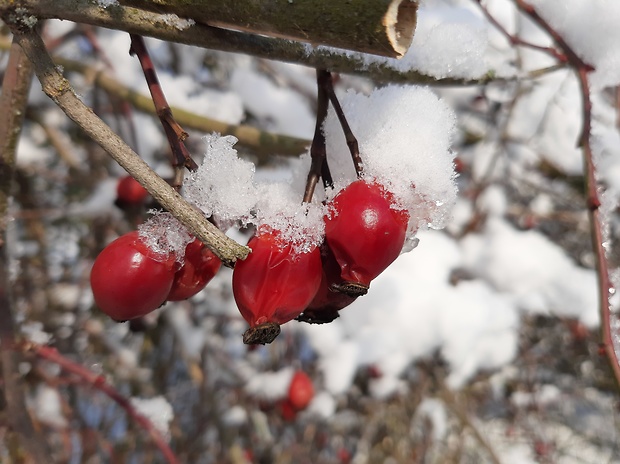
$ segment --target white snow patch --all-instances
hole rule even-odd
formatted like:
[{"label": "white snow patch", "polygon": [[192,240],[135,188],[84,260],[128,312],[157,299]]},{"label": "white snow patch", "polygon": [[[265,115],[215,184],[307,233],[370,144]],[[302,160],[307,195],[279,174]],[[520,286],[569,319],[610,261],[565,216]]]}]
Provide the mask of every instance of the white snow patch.
[{"label": "white snow patch", "polygon": [[153,425],[166,439],[170,440],[170,431],[169,426],[174,417],[174,412],[171,405],[164,396],[158,396],[151,398],[145,398],[131,397],[130,401],[133,407],[141,414],[151,421]]}]

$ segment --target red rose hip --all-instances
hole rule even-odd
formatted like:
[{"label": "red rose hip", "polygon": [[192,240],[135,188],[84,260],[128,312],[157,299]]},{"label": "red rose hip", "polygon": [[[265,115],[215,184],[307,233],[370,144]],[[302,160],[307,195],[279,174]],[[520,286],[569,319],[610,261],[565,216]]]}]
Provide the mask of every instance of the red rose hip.
[{"label": "red rose hip", "polygon": [[248,246],[252,251],[245,260],[237,262],[233,273],[233,295],[241,314],[251,327],[244,335],[244,344],[271,343],[280,332],[279,326],[297,317],[305,309],[317,292],[321,279],[321,259],[318,247],[312,245],[309,250],[301,251],[294,250],[291,244],[284,241],[277,231],[265,230],[259,232],[249,241]]},{"label": "red rose hip", "polygon": [[185,260],[183,266],[175,273],[174,278],[170,292],[166,299],[170,301],[178,301],[187,299],[193,296],[202,290],[215,275],[218,271],[221,265],[220,259],[199,240],[194,240],[187,245],[185,251]]},{"label": "red rose hip", "polygon": [[312,381],[306,373],[302,371],[296,371],[293,376],[289,387],[287,400],[295,410],[299,411],[306,408],[314,397],[314,389]]},{"label": "red rose hip", "polygon": [[333,288],[353,296],[357,296],[365,294],[371,281],[390,265],[399,255],[404,243],[409,217],[408,211],[395,209],[392,195],[377,183],[358,179],[338,193],[332,201],[333,212],[325,221],[325,233],[326,241],[340,267],[340,277],[343,283],[331,285]]},{"label": "red rose hip", "polygon": [[164,303],[171,289],[176,269],[176,263],[173,256],[164,256],[156,254],[141,240],[137,231],[133,231],[120,237],[105,247],[95,260],[91,273],[90,280],[95,302],[100,309],[116,321],[125,321],[142,316],[156,309]]}]

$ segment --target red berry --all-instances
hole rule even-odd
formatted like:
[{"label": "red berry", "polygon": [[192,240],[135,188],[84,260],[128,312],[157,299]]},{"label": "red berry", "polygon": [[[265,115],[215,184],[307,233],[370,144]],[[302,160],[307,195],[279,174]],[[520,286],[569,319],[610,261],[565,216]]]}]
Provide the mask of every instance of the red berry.
[{"label": "red berry", "polygon": [[293,376],[289,387],[287,400],[295,410],[299,411],[305,409],[314,397],[314,390],[312,381],[307,374],[302,371],[296,371]]},{"label": "red berry", "polygon": [[117,200],[121,203],[129,205],[130,204],[142,204],[149,194],[147,190],[131,176],[124,176],[119,181],[117,187]]},{"label": "red berry", "polygon": [[328,323],[339,317],[338,311],[351,304],[357,297],[335,290],[332,285],[341,283],[340,267],[328,245],[324,242],[320,247],[322,264],[322,277],[320,287],[312,301],[304,311],[297,319],[300,321],[317,324]]},{"label": "red berry", "polygon": [[295,318],[305,309],[317,292],[321,279],[321,259],[318,247],[313,246],[307,251],[295,251],[292,246],[281,239],[278,233],[271,230],[260,231],[249,241],[248,246],[252,251],[245,260],[237,262],[233,273],[233,294],[241,314],[251,327],[244,335],[245,344],[270,343],[279,333],[279,326]]},{"label": "red berry", "polygon": [[142,242],[136,230],[120,237],[108,245],[95,260],[91,273],[90,280],[95,301],[98,307],[113,319],[119,321],[125,321],[142,316],[154,310],[163,304],[170,291],[174,277],[176,266],[175,259],[170,256],[161,256],[149,249],[147,245]]},{"label": "red berry", "polygon": [[350,292],[353,296],[365,293],[371,281],[390,265],[399,255],[404,243],[409,216],[407,211],[395,209],[392,195],[377,183],[357,180],[338,193],[332,202],[334,214],[326,218],[325,236],[327,243],[340,267],[340,277],[343,281],[341,291]]},{"label": "red berry", "polygon": [[284,399],[284,400],[280,402],[280,409],[283,419],[287,421],[292,421],[296,418],[297,414],[298,411],[294,408],[288,399]]},{"label": "red berry", "polygon": [[199,240],[195,240],[188,244],[185,250],[185,260],[183,265],[175,274],[171,290],[167,298],[170,301],[178,301],[187,299],[193,296],[203,289],[218,271],[221,265],[220,259]]}]

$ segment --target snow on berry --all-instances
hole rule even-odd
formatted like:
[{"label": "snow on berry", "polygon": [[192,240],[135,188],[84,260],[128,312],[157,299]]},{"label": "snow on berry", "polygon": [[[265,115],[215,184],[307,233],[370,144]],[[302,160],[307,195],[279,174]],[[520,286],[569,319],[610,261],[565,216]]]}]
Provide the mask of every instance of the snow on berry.
[{"label": "snow on berry", "polygon": [[160,255],[165,260],[172,254],[176,258],[177,262],[183,264],[185,248],[194,238],[182,223],[169,213],[165,212],[151,211],[153,215],[150,219],[138,227],[139,235],[142,241],[148,248],[154,252],[154,256]]},{"label": "snow on berry", "polygon": [[[409,227],[411,232],[421,228],[442,228],[449,218],[450,212],[456,200],[457,190],[455,182],[454,155],[450,148],[456,121],[453,111],[429,89],[417,87],[391,85],[377,90],[368,96],[349,91],[342,100],[343,109],[353,132],[357,137],[364,166],[364,175],[375,179],[394,195],[397,204],[409,212],[411,219]],[[327,142],[328,162],[338,186],[342,187],[353,180],[355,176],[348,149],[335,113],[330,111],[324,127]]]},{"label": "snow on berry", "polygon": [[255,205],[257,194],[254,178],[255,168],[252,163],[239,158],[236,151],[233,147],[237,141],[236,137],[214,134],[204,137],[207,148],[203,161],[196,172],[189,175],[184,184],[184,195],[189,202],[193,203],[198,207],[208,216],[213,216],[218,223],[229,225],[237,221],[246,224],[250,221],[251,212]]}]

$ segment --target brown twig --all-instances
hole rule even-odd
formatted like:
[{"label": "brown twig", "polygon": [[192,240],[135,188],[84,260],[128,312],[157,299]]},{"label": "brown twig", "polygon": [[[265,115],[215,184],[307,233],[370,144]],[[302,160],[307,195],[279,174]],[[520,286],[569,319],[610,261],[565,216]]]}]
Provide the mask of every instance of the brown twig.
[{"label": "brown twig", "polygon": [[33,344],[25,344],[23,350],[34,353],[38,357],[54,363],[60,366],[63,370],[76,376],[85,384],[102,392],[114,401],[125,410],[129,417],[148,433],[154,443],[159,449],[166,459],[169,464],[176,464],[179,462],[176,456],[169,446],[166,440],[149,419],[136,410],[129,400],[105,380],[104,376],[93,373],[85,367],[69,359],[60,353],[55,348]]},{"label": "brown twig", "polygon": [[237,259],[244,259],[250,250],[228,238],[207,220],[204,215],[187,202],[159,176],[97,116],[77,97],[69,83],[58,71],[47,52],[39,35],[28,27],[17,23],[10,17],[3,17],[4,22],[9,25],[16,39],[28,58],[34,65],[35,72],[45,93],[93,140],[103,148],[112,158],[145,187],[155,199],[213,251],[225,265],[232,267]]},{"label": "brown twig", "polygon": [[325,90],[334,109],[344,133],[345,139],[351,155],[356,173],[358,178],[363,175],[363,163],[359,151],[358,142],[351,129],[335,92],[331,73],[327,73],[321,84],[325,85]]},{"label": "brown twig", "polygon": [[13,350],[16,337],[8,269],[9,265],[9,257],[7,251],[7,226],[8,210],[15,170],[15,156],[26,108],[29,88],[32,79],[33,69],[27,58],[18,45],[14,43],[11,50],[2,85],[2,94],[0,98],[0,339],[4,401],[6,405],[7,417],[11,425],[20,436],[37,462],[50,462],[44,439],[36,432],[25,408],[24,392],[17,377],[17,363],[16,354]]},{"label": "brown twig", "polygon": [[601,320],[602,345],[608,360],[618,387],[620,387],[620,361],[614,348],[613,335],[611,329],[611,310],[609,298],[613,289],[610,278],[607,258],[603,244],[604,240],[600,214],[601,202],[597,186],[597,176],[590,139],[591,135],[592,107],[588,75],[594,68],[579,57],[559,33],[545,20],[536,11],[533,6],[522,0],[515,0],[519,9],[529,17],[553,38],[555,42],[567,57],[569,65],[574,69],[579,82],[582,99],[582,129],[579,139],[579,143],[583,151],[587,198],[593,250],[596,258],[596,269],[598,278],[599,308]]},{"label": "brown twig", "polygon": [[[157,114],[160,120],[165,132],[171,148],[173,157],[172,166],[176,170],[184,166],[191,171],[195,171],[198,167],[196,163],[192,158],[183,141],[188,137],[188,134],[176,121],[166,99],[157,76],[156,71],[145,44],[144,40],[141,36],[134,34],[130,34],[131,42],[130,53],[134,54],[138,57],[154,103]],[[173,185],[180,188],[180,185]]]}]

